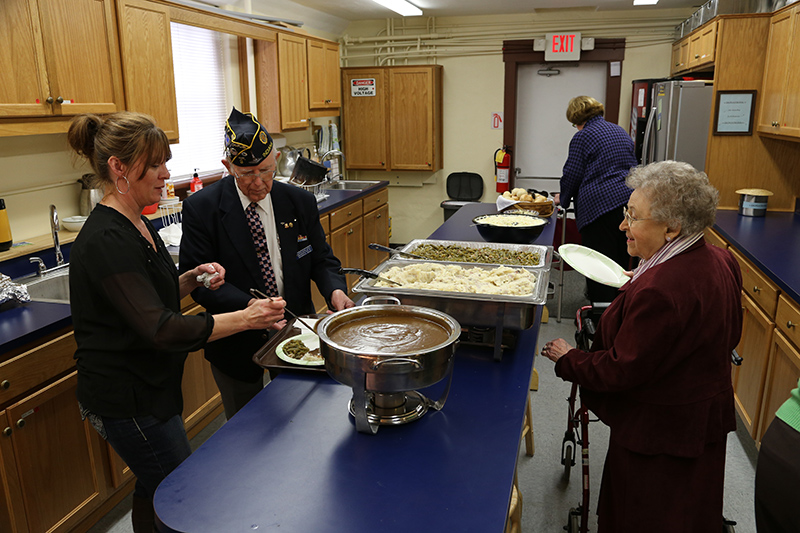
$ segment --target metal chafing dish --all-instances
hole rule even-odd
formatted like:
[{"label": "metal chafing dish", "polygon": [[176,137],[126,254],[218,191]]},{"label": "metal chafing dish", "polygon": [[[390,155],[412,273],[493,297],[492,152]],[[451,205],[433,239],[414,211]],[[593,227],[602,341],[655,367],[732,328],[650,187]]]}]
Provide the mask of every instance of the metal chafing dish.
[{"label": "metal chafing dish", "polygon": [[[444,246],[458,246],[466,248],[481,249],[485,249],[508,250],[514,252],[525,252],[538,253],[540,258],[539,263],[531,267],[549,270],[551,265],[553,252],[552,246],[499,243],[463,241],[431,240],[429,239],[414,239],[398,251],[414,254],[416,249],[425,244]],[[396,259],[410,260],[400,255],[396,255]],[[425,261],[442,262],[437,260],[427,260]],[[509,263],[508,266],[516,266]]]},{"label": "metal chafing dish", "polygon": [[[394,296],[400,299],[403,304],[433,308],[452,316],[462,325],[506,328],[514,330],[524,330],[532,326],[537,305],[545,304],[549,277],[549,261],[546,267],[519,267],[534,273],[536,280],[533,294],[523,296],[482,294],[416,289],[400,287],[383,287],[375,285],[376,279],[361,279],[354,287],[353,291],[370,295]],[[402,267],[414,264],[426,263],[430,261],[403,259],[389,259],[373,270],[378,274],[394,266]],[[464,268],[479,268],[487,270],[498,268],[497,264],[462,263],[437,261],[442,264],[455,264]],[[548,257],[553,253],[551,248],[548,252]]]}]

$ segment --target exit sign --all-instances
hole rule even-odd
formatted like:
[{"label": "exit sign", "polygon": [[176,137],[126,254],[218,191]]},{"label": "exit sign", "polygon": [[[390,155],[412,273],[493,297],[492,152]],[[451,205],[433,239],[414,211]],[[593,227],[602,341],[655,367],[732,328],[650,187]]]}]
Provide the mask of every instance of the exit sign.
[{"label": "exit sign", "polygon": [[576,33],[550,33],[546,34],[545,61],[577,61],[580,59],[581,37],[581,32]]}]

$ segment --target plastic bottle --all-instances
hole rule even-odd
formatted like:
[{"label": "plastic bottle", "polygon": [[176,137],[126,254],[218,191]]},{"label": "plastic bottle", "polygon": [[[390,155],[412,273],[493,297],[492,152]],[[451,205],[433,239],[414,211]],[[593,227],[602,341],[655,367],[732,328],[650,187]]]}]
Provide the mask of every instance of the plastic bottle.
[{"label": "plastic bottle", "polygon": [[0,199],[0,251],[5,251],[11,248],[13,242],[4,199]]},{"label": "plastic bottle", "polygon": [[190,187],[190,191],[193,193],[198,191],[203,188],[203,183],[200,179],[197,172],[198,169],[193,169],[195,170],[191,181]]}]

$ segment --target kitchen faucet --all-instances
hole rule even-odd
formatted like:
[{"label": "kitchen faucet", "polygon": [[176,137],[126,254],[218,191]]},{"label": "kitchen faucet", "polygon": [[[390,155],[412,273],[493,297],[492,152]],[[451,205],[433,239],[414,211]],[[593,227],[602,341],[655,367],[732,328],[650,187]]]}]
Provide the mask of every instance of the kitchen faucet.
[{"label": "kitchen faucet", "polygon": [[64,265],[64,258],[60,246],[58,234],[59,221],[57,211],[55,205],[50,204],[50,220],[51,232],[53,240],[56,260],[56,266]]},{"label": "kitchen faucet", "polygon": [[[320,160],[320,163],[323,164],[329,157],[333,157],[337,156],[341,157],[343,163],[345,158],[343,153],[339,150],[330,150],[323,155]],[[333,181],[337,180],[344,177],[342,173],[340,172],[335,175],[327,177],[328,180]],[[331,169],[328,174],[332,173]]]}]

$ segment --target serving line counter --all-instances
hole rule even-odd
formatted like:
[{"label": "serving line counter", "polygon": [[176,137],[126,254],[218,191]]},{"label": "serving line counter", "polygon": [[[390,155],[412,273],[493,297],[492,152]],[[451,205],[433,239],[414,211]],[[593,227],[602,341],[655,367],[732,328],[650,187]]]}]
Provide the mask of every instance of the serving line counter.
[{"label": "serving line counter", "polygon": [[[451,389],[445,407],[408,424],[382,427],[374,436],[357,432],[347,408],[353,391],[321,373],[282,373],[208,440],[161,484],[154,497],[159,532],[210,533],[275,529],[296,532],[366,532],[450,531],[501,532],[504,528],[516,467],[542,309],[538,305],[533,327],[521,332],[513,348],[508,348],[500,362],[492,359],[492,347],[460,345],[456,351]],[[470,220],[476,215],[495,212],[495,204],[472,204],[462,208],[430,236],[436,240],[481,241]],[[430,398],[437,398],[446,383],[440,382],[421,391]],[[551,244],[554,234],[551,222],[536,243]]]}]

